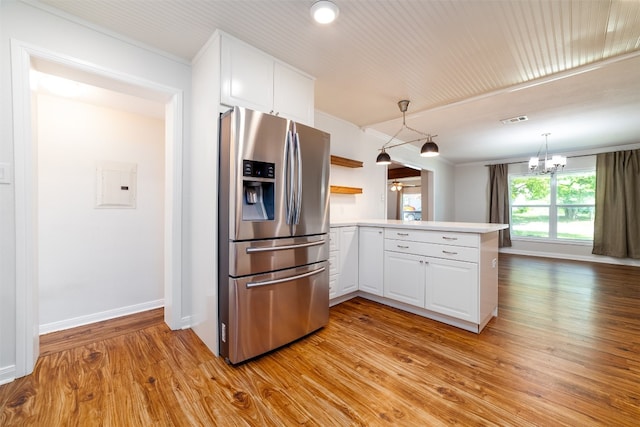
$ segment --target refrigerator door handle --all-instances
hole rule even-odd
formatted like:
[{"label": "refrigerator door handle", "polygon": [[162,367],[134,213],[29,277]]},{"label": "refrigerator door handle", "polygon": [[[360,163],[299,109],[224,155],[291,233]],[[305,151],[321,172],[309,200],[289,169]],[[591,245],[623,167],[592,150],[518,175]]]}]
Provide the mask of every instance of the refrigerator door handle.
[{"label": "refrigerator door handle", "polygon": [[297,173],[296,203],[294,223],[299,225],[300,216],[301,212],[302,196],[302,170],[301,151],[299,134],[298,134],[294,124],[294,135],[296,158],[296,175]]},{"label": "refrigerator door handle", "polygon": [[285,144],[285,189],[286,211],[286,223],[291,224],[294,218],[294,193],[292,188],[294,180],[294,169],[292,163],[294,159],[292,154],[293,148],[293,134],[289,129],[287,132]]},{"label": "refrigerator door handle", "polygon": [[246,285],[247,288],[250,288],[264,286],[282,283],[286,282],[293,281],[303,278],[315,275],[325,271],[326,267],[322,267],[318,269],[310,272],[309,272],[293,276],[285,277],[285,278],[269,280],[256,282],[248,282]]},{"label": "refrigerator door handle", "polygon": [[325,240],[320,240],[318,241],[310,242],[298,244],[289,245],[285,245],[265,247],[250,247],[246,248],[246,254],[265,252],[285,250],[303,248],[309,247],[318,246],[325,244]]}]

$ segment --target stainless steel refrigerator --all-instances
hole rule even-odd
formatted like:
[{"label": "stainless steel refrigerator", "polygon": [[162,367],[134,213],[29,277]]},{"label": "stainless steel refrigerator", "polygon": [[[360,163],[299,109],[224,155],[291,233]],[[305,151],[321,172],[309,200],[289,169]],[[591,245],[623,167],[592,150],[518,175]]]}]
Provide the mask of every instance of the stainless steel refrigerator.
[{"label": "stainless steel refrigerator", "polygon": [[287,344],[326,325],[329,317],[328,239],[329,223],[329,177],[330,135],[317,129],[272,115],[236,107],[220,117],[219,160],[219,221],[218,225],[219,297],[219,334],[220,354],[230,363],[241,362]]}]

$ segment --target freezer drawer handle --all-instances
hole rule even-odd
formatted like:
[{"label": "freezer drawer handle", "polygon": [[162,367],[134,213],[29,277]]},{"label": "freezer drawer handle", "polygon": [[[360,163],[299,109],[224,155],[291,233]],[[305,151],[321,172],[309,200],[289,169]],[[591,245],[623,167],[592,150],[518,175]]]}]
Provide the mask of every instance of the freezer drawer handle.
[{"label": "freezer drawer handle", "polygon": [[286,282],[293,281],[303,278],[315,275],[325,271],[326,267],[321,267],[321,268],[313,271],[297,275],[284,278],[264,281],[256,282],[248,282],[245,287],[249,288],[277,284]]},{"label": "freezer drawer handle", "polygon": [[323,239],[318,241],[310,242],[298,244],[267,247],[252,247],[246,248],[246,254],[265,252],[294,249],[301,248],[324,245],[325,241]]}]

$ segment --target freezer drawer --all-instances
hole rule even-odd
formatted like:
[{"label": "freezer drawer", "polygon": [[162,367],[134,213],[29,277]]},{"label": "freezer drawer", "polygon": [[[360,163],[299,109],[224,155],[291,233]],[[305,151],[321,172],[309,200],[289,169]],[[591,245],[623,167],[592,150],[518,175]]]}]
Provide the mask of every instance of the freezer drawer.
[{"label": "freezer drawer", "polygon": [[236,277],[251,275],[316,263],[328,259],[329,251],[329,244],[327,234],[315,236],[251,241],[229,243],[229,276]]},{"label": "freezer drawer", "polygon": [[298,339],[326,325],[329,318],[329,293],[328,266],[326,261],[317,264],[270,273],[235,279],[230,277],[228,284],[228,314],[221,316],[221,355],[232,363],[238,363],[262,354]]}]

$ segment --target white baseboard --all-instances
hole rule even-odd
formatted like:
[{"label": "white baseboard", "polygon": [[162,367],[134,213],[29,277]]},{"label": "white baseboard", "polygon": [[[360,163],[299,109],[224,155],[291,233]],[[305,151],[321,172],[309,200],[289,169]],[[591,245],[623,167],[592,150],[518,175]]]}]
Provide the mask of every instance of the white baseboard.
[{"label": "white baseboard", "polygon": [[68,329],[93,323],[133,314],[158,308],[165,306],[163,298],[158,300],[151,301],[101,312],[59,321],[43,324],[39,326],[39,334],[41,335],[57,331]]},{"label": "white baseboard", "polygon": [[192,318],[191,316],[187,316],[182,318],[181,317],[180,326],[182,330],[191,328],[192,324]]},{"label": "white baseboard", "polygon": [[614,264],[618,265],[639,266],[640,268],[640,260],[638,260],[627,258],[618,258],[596,255],[585,255],[571,254],[551,252],[531,251],[509,248],[500,248],[498,252],[503,253],[539,257],[562,259],[578,261],[592,262]]},{"label": "white baseboard", "polygon": [[15,365],[11,365],[4,367],[0,367],[0,385],[6,384],[11,382],[15,380]]}]

